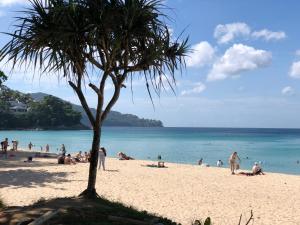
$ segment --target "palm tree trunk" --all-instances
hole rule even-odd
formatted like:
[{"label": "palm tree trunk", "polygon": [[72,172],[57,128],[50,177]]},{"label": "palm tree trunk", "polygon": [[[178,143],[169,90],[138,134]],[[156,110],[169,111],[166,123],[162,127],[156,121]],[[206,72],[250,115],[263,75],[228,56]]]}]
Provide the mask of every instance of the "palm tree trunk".
[{"label": "palm tree trunk", "polygon": [[100,144],[101,132],[101,128],[97,127],[93,129],[93,140],[91,154],[90,164],[89,171],[88,184],[87,189],[80,194],[80,196],[91,199],[99,197],[99,196],[96,191],[95,187],[96,181],[97,172],[98,156],[98,152]]}]

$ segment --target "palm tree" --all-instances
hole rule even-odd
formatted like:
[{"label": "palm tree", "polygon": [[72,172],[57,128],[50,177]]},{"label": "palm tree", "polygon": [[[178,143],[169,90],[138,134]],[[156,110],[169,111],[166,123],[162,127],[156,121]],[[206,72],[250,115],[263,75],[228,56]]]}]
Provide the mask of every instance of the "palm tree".
[{"label": "palm tree", "polygon": [[[11,39],[0,51],[0,60],[7,59],[13,63],[13,67],[17,65],[33,66],[43,72],[56,72],[58,76],[66,78],[69,84],[77,95],[90,121],[93,132],[93,137],[88,184],[87,189],[80,195],[94,198],[97,194],[95,188],[98,158],[98,151],[100,143],[101,129],[103,122],[118,99],[127,79],[131,79],[135,75],[144,77],[146,86],[151,98],[151,89],[159,95],[163,85],[162,80],[166,80],[171,87],[175,82],[175,72],[185,66],[184,58],[189,50],[187,38],[182,40],[171,38],[166,22],[167,18],[162,12],[165,8],[162,0],[31,0],[31,7],[24,11],[22,16],[18,18],[14,33],[10,33]],[[96,114],[91,112],[82,89],[86,83],[93,90],[97,99]],[[114,92],[106,105],[104,87],[110,79],[113,83]],[[97,74],[100,83],[90,82],[89,73]]]}]

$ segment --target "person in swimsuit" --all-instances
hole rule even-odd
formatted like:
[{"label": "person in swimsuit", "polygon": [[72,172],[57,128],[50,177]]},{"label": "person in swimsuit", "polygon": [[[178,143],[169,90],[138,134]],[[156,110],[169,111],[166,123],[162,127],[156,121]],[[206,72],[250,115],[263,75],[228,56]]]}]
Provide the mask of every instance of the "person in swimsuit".
[{"label": "person in swimsuit", "polygon": [[239,160],[239,163],[241,161],[237,154],[237,152],[233,152],[235,153],[232,153],[229,159],[229,163],[231,172],[233,174],[235,174],[235,171],[237,167],[236,168],[237,163],[238,165],[237,160]]}]

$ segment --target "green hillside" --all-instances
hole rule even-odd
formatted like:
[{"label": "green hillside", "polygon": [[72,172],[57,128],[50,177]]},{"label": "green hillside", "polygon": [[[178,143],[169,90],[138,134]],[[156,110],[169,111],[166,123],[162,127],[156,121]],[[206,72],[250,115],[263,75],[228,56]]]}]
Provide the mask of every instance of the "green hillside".
[{"label": "green hillside", "polygon": [[[5,86],[1,86],[0,91],[0,129],[89,129],[90,125],[87,117],[82,107],[78,105],[72,104],[54,96],[49,95],[42,93],[25,94],[18,91],[12,90]],[[142,119],[134,115],[128,114],[124,114],[114,111],[112,111],[108,116],[103,126],[118,126],[141,127],[163,127],[162,122],[156,120]],[[91,110],[95,113],[95,108]]]}]

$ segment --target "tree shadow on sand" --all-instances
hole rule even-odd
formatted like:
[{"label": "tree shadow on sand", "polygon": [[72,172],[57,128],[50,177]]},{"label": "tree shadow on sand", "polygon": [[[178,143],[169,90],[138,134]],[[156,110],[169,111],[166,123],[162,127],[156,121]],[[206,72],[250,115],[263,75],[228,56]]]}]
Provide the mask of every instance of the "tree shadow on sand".
[{"label": "tree shadow on sand", "polygon": [[23,159],[12,159],[6,160],[0,159],[0,169],[3,168],[7,169],[8,168],[12,168],[27,167],[31,167],[29,168],[36,167],[53,166],[57,166],[58,164],[53,162],[39,161],[37,161],[39,160],[34,158],[32,162],[28,163],[24,162],[25,158]]},{"label": "tree shadow on sand", "polygon": [[66,176],[71,173],[61,172],[49,172],[45,170],[38,170],[22,169],[18,169],[16,170],[0,171],[0,188],[8,187],[15,188],[20,188],[25,187],[30,188],[41,187],[45,187],[50,185],[50,183],[57,183],[70,182],[68,181],[70,180],[66,179]]}]

